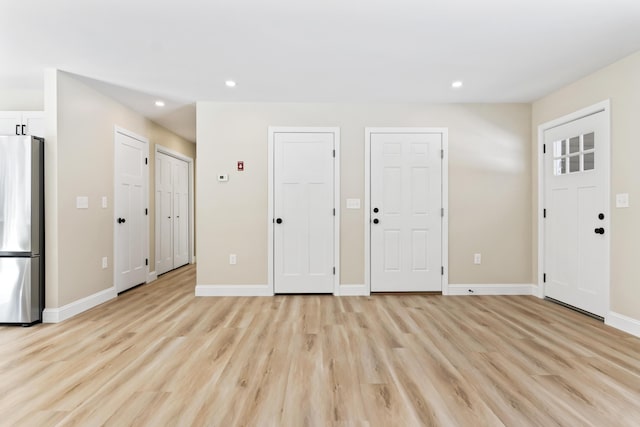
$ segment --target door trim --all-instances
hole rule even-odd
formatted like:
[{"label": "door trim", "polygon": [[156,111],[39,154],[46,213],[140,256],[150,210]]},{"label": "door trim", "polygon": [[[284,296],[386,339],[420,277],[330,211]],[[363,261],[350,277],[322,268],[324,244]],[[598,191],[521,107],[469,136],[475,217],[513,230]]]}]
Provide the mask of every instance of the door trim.
[{"label": "door trim", "polygon": [[606,202],[605,208],[606,212],[608,237],[606,241],[604,267],[604,271],[606,279],[605,286],[605,305],[607,314],[610,310],[610,250],[612,229],[611,222],[610,184],[611,180],[611,130],[610,125],[611,121],[610,100],[606,100],[542,124],[538,126],[537,157],[538,189],[537,230],[538,234],[537,269],[537,290],[536,294],[540,299],[545,297],[545,285],[543,281],[545,253],[545,230],[543,218],[545,191],[544,160],[543,153],[544,135],[545,131],[597,113],[604,112],[604,124],[605,132],[609,139],[605,152],[606,158],[608,162],[603,191]]},{"label": "door trim", "polygon": [[334,166],[334,206],[336,213],[334,219],[334,265],[336,270],[333,280],[334,295],[339,295],[340,275],[340,164],[340,127],[280,127],[270,126],[268,129],[268,213],[267,218],[268,240],[268,289],[270,289],[271,295],[275,295],[274,264],[274,229],[273,224],[274,216],[273,212],[274,208],[274,175],[275,169],[274,164],[275,134],[280,133],[332,133],[334,136],[334,147],[335,151]]},{"label": "door trim", "polygon": [[414,127],[365,127],[365,150],[364,179],[365,186],[364,201],[364,254],[365,266],[364,270],[366,295],[370,295],[371,291],[371,232],[370,228],[371,216],[370,197],[371,149],[370,145],[371,139],[371,135],[375,133],[436,133],[442,135],[442,146],[443,154],[441,174],[441,187],[442,185],[441,201],[444,214],[442,217],[442,240],[441,244],[442,256],[442,265],[445,269],[441,279],[442,291],[442,295],[449,295],[448,262],[448,149],[448,128]]},{"label": "door trim", "polygon": [[[116,292],[120,292],[117,287],[116,275],[117,275],[116,265],[117,249],[117,238],[116,240],[117,231],[115,225],[116,218],[115,211],[115,206],[117,187],[117,175],[115,170],[115,166],[117,149],[117,138],[119,134],[135,139],[143,143],[146,157],[149,158],[149,139],[116,125],[114,128],[114,160],[113,169],[114,173],[113,180],[113,189],[114,189],[111,206],[112,212],[113,242],[112,264],[113,276],[113,284],[116,289]],[[149,215],[146,215],[144,221],[143,240],[146,240],[145,251],[145,258],[149,259],[150,249],[149,226]],[[149,209],[149,168],[147,168],[147,173],[145,174],[143,196]],[[150,283],[150,265],[146,265],[146,283]]]},{"label": "door trim", "polygon": [[[189,264],[195,264],[194,225],[194,159],[176,151],[160,145],[156,144],[154,152],[154,178],[155,176],[156,159],[158,153],[164,154],[186,162],[188,163],[189,186],[188,190],[189,194],[189,247]],[[155,188],[156,181],[154,185],[154,217],[157,213],[155,195]],[[154,233],[157,241],[159,230],[156,220]],[[154,261],[157,264],[158,249],[156,244]]]}]

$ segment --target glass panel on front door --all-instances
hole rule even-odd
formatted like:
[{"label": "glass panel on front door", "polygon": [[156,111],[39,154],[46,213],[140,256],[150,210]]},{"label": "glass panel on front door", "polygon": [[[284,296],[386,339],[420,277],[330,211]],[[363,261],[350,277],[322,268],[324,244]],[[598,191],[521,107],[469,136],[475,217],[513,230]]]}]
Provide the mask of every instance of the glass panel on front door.
[{"label": "glass panel on front door", "polygon": [[554,170],[554,176],[580,172],[589,171],[595,169],[595,136],[593,132],[581,135],[553,142]]}]

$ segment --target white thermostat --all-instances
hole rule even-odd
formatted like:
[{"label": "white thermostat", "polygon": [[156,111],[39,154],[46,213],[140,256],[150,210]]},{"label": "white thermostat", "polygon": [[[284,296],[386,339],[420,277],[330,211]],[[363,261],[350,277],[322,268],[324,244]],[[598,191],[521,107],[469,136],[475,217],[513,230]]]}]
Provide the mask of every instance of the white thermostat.
[{"label": "white thermostat", "polygon": [[217,180],[220,182],[227,182],[229,178],[228,179],[228,174],[219,174]]}]

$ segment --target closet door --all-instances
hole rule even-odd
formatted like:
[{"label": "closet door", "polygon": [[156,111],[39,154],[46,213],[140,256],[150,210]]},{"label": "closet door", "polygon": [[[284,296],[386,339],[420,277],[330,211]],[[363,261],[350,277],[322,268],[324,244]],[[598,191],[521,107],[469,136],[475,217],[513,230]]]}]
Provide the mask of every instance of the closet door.
[{"label": "closet door", "polygon": [[174,189],[173,158],[167,155],[157,152],[155,165],[156,173],[156,230],[156,270],[157,274],[162,274],[174,268],[173,227],[173,211]]},{"label": "closet door", "polygon": [[188,163],[182,160],[173,158],[173,163],[173,269],[187,264],[189,260],[189,172]]}]

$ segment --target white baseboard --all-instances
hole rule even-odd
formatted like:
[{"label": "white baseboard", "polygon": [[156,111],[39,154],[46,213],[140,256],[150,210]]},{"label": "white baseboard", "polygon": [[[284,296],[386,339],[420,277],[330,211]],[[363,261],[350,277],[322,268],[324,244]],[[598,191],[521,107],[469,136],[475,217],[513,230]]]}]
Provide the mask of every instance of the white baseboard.
[{"label": "white baseboard", "polygon": [[371,294],[367,289],[366,285],[362,284],[340,284],[338,290],[338,292],[334,295],[339,296],[368,296]]},{"label": "white baseboard", "polygon": [[613,312],[609,312],[605,319],[605,324],[640,338],[640,320],[635,319],[618,313]]},{"label": "white baseboard", "polygon": [[531,284],[450,284],[448,287],[448,295],[454,296],[455,295],[533,295],[537,294],[537,287]]},{"label": "white baseboard", "polygon": [[272,288],[268,285],[213,285],[200,284],[196,285],[195,294],[197,296],[273,296],[274,294]]},{"label": "white baseboard", "polygon": [[68,304],[59,308],[45,308],[43,312],[43,323],[58,323],[68,319],[101,304],[117,297],[117,292],[115,286]]},{"label": "white baseboard", "polygon": [[148,274],[146,283],[149,283],[154,281],[157,280],[158,276],[156,272],[157,271],[151,271],[153,272],[149,272]]},{"label": "white baseboard", "polygon": [[191,264],[196,264],[196,256],[194,255],[191,260]]}]

